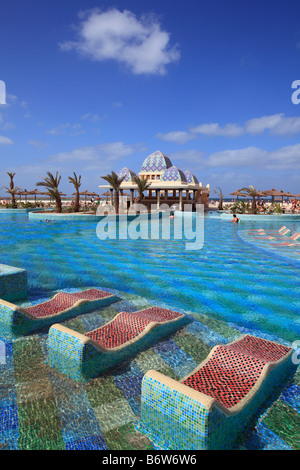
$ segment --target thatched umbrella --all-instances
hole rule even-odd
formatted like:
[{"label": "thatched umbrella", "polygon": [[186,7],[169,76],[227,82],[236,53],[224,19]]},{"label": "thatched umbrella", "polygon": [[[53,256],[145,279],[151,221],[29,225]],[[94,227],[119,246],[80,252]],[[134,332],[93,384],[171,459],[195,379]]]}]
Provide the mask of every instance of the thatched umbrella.
[{"label": "thatched umbrella", "polygon": [[34,195],[35,199],[35,203],[36,203],[36,199],[37,195],[48,195],[48,193],[42,192],[36,189],[30,192],[32,193],[30,194]]},{"label": "thatched umbrella", "polygon": [[287,198],[292,197],[300,197],[300,194],[296,195],[297,194],[293,194],[289,192],[286,193]]},{"label": "thatched umbrella", "polygon": [[102,192],[100,196],[105,196],[107,201],[108,199],[108,198],[110,195],[110,191],[107,191],[103,193]]},{"label": "thatched umbrella", "polygon": [[25,196],[25,200],[27,203],[27,196],[32,195],[33,195],[33,192],[31,191],[27,191],[26,189],[24,190],[20,191],[16,194],[20,196],[20,200],[21,198],[21,196]]},{"label": "thatched umbrella", "polygon": [[237,201],[239,197],[247,197],[243,194],[238,190],[236,191],[228,194],[236,196]]},{"label": "thatched umbrella", "polygon": [[264,196],[271,196],[272,198],[272,203],[274,203],[274,198],[275,196],[279,196],[281,195],[280,191],[277,190],[273,188],[274,189],[263,191],[262,192]]},{"label": "thatched umbrella", "polygon": [[[99,197],[99,194],[98,194],[94,192],[90,192],[87,190],[83,191],[79,193],[80,196],[84,196],[85,198],[85,203],[86,201],[86,197]],[[72,193],[72,195],[74,195],[77,193]]]}]

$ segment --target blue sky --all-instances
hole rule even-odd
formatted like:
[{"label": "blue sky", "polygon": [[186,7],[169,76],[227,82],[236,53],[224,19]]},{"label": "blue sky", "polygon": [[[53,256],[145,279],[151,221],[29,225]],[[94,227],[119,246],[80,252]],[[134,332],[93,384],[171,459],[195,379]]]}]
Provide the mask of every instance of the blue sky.
[{"label": "blue sky", "polygon": [[212,197],[214,188],[220,187],[225,195],[239,188],[251,185],[262,190],[274,188],[300,193],[300,104],[292,103],[293,82],[300,79],[300,40],[299,1],[243,0],[219,0],[212,2],[197,0],[148,1],[40,0],[10,0],[1,3],[0,42],[1,53],[0,78],[6,84],[6,104],[0,104],[0,187],[9,185],[7,171],[16,171],[15,184],[23,189],[32,190],[48,170],[62,174],[61,190],[69,194],[74,191],[67,178],[75,172],[82,175],[82,190],[99,191],[98,185],[105,182],[100,178],[113,170],[117,172],[125,166],[138,173],[145,157],[156,150],[161,150],[182,170],[190,169],[204,185],[210,183]]}]

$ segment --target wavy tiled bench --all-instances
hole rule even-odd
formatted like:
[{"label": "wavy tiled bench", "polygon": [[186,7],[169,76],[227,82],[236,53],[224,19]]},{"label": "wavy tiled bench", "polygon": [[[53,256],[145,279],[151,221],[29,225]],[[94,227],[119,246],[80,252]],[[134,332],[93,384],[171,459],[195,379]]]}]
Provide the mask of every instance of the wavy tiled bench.
[{"label": "wavy tiled bench", "polygon": [[0,337],[2,332],[4,337],[11,333],[17,335],[23,335],[51,325],[59,321],[64,321],[70,318],[110,304],[119,300],[116,296],[104,291],[96,289],[90,289],[73,293],[60,292],[51,299],[45,302],[39,304],[24,308],[0,299]]},{"label": "wavy tiled bench", "polygon": [[117,365],[139,351],[172,333],[190,321],[189,317],[180,313],[157,307],[153,307],[135,312],[121,312],[110,322],[84,335],[58,324],[50,327],[48,338],[48,364],[74,380],[83,381],[96,376],[110,368]]},{"label": "wavy tiled bench", "polygon": [[266,400],[284,381],[294,366],[291,359],[292,349],[270,341],[246,335],[235,342],[214,347],[204,362],[188,376],[178,382],[156,371],[148,371],[143,378],[142,387],[141,419],[137,425],[137,429],[148,436],[156,449],[176,450],[229,449],[233,447],[239,434],[245,429],[257,414]]}]

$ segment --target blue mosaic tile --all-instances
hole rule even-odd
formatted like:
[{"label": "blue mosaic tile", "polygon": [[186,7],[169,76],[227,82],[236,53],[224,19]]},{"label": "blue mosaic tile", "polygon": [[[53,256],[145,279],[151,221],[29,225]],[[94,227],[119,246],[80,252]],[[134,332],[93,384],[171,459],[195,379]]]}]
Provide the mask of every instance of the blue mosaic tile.
[{"label": "blue mosaic tile", "polygon": [[141,385],[144,374],[140,371],[138,367],[134,364],[129,372],[125,373],[121,375],[115,375],[114,380],[115,384],[120,388],[125,398],[129,399],[130,398],[135,396],[139,396],[141,392]]},{"label": "blue mosaic tile", "polygon": [[0,433],[3,432],[7,432],[14,429],[18,429],[18,417],[17,406],[15,405],[11,405],[13,406],[8,406],[0,408]]},{"label": "blue mosaic tile", "polygon": [[166,363],[168,365],[172,368],[177,375],[181,378],[189,373],[199,365],[192,359],[192,358],[176,345],[174,341],[170,340],[169,341],[165,341],[155,345],[153,349],[159,354]]},{"label": "blue mosaic tile", "polygon": [[104,438],[100,433],[99,435],[95,435],[86,437],[82,439],[77,439],[72,441],[68,441],[66,444],[66,450],[108,450],[108,448]]},{"label": "blue mosaic tile", "polygon": [[259,423],[255,431],[249,434],[242,447],[251,450],[292,450],[292,448],[287,444],[279,437],[269,429],[265,424]]},{"label": "blue mosaic tile", "polygon": [[139,396],[138,395],[138,399],[134,398],[136,397],[132,397],[128,398],[128,402],[133,412],[137,417],[140,415],[141,411],[141,404]]},{"label": "blue mosaic tile", "polygon": [[300,413],[300,388],[298,385],[294,384],[289,387],[286,388],[282,393],[280,397],[280,399],[286,403],[299,413]]}]

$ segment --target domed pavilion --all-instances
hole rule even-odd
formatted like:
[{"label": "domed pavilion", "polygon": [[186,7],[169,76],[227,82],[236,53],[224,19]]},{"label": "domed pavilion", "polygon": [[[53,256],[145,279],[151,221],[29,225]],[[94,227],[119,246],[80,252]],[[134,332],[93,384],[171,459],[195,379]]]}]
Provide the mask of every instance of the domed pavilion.
[{"label": "domed pavilion", "polygon": [[[141,203],[147,206],[149,211],[154,209],[157,210],[162,204],[166,204],[170,207],[176,205],[180,210],[184,210],[184,205],[191,204],[194,211],[196,203],[203,204],[206,211],[209,203],[210,186],[203,187],[201,182],[188,170],[183,171],[172,164],[171,160],[164,154],[159,151],[155,151],[145,159],[138,175],[141,179],[147,180],[150,184],[149,188],[144,193],[144,197]],[[117,172],[119,177],[125,176],[120,188],[121,197],[124,191],[129,191],[130,196],[130,200],[129,204],[132,205],[134,200],[134,194],[137,190],[137,186],[134,180],[135,173],[126,167]],[[102,185],[99,187],[109,189],[111,194],[111,204],[113,200],[113,189],[108,185]]]}]

